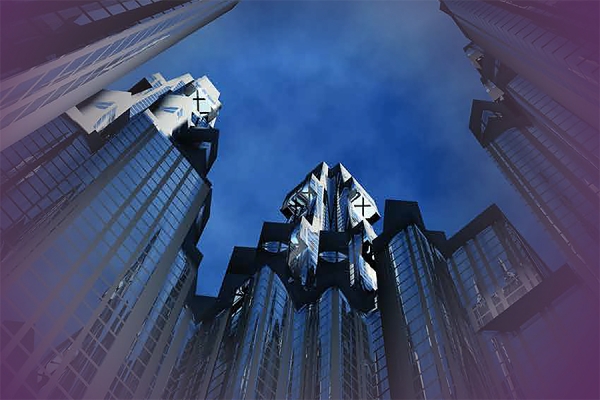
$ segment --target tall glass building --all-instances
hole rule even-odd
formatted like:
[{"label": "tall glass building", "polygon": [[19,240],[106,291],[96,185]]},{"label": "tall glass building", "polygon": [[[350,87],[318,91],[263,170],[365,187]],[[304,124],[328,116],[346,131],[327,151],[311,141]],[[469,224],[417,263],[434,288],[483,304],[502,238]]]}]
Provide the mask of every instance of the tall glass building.
[{"label": "tall glass building", "polygon": [[169,81],[156,74],[140,81],[128,91],[101,91],[6,149],[0,154],[1,184],[1,303],[1,398],[75,399],[90,398],[150,398],[162,393],[177,347],[185,338],[190,317],[185,311],[184,302],[189,292],[194,291],[196,270],[202,257],[196,246],[210,212],[211,185],[206,176],[216,158],[218,131],[213,127],[220,107],[219,93],[207,78],[194,79],[188,74]]},{"label": "tall glass building", "polygon": [[[500,1],[440,0],[442,10],[451,17],[463,34],[487,55],[486,72],[496,75],[504,75],[502,85],[510,82],[510,75],[518,75],[583,121],[597,130],[600,122],[597,117],[599,104],[598,78],[600,33],[599,29],[600,7],[597,2],[544,0],[540,1],[528,1],[512,0]],[[515,92],[526,93],[522,82],[518,81],[510,85]],[[544,109],[544,114],[550,110]]]},{"label": "tall glass building", "polygon": [[484,398],[499,399],[564,398],[597,398],[600,355],[600,343],[597,299],[590,293],[577,275],[566,265],[551,271],[496,206],[491,206],[448,239],[442,233],[426,229],[417,204],[403,201],[386,201],[383,232],[374,240],[374,250],[379,281],[378,302],[382,320],[387,366],[393,398]]},{"label": "tall glass building", "polygon": [[597,300],[582,285],[576,274],[566,265],[551,271],[496,206],[491,206],[445,242],[441,248],[448,260],[448,267],[461,301],[467,312],[483,352],[481,363],[489,373],[496,398],[522,399],[543,398],[597,398],[600,394],[598,390],[600,343]]},{"label": "tall glass building", "polygon": [[586,1],[546,1],[530,2],[504,1],[500,2],[441,0],[441,9],[449,14],[471,43],[465,47],[465,52],[475,67],[492,101],[473,101],[470,122],[470,129],[566,255],[570,264],[595,292],[600,289],[600,266],[598,253],[600,212],[599,207],[599,110],[599,3]]},{"label": "tall glass building", "polygon": [[454,399],[593,398],[597,375],[598,327],[594,307],[575,274],[566,266],[551,272],[495,205],[490,207],[449,239],[444,233],[426,229],[417,202],[386,200],[383,229],[377,236],[370,225],[381,218],[374,201],[340,163],[332,168],[322,163],[288,194],[281,209],[286,223],[264,223],[257,248],[235,247],[218,297],[188,297],[189,324],[175,351],[161,399]]},{"label": "tall glass building", "polygon": [[238,0],[75,0],[51,1],[43,0],[21,1],[8,0],[0,2],[0,46],[3,50],[0,65],[0,150],[4,149],[60,115],[67,109],[85,100],[125,74],[233,8]]},{"label": "tall glass building", "polygon": [[163,394],[163,398],[246,399],[371,399],[390,398],[381,322],[376,300],[377,280],[370,250],[374,233],[370,224],[380,218],[375,203],[360,185],[340,163],[330,169],[324,162],[316,168],[295,188],[288,194],[281,209],[288,222],[264,224],[257,248],[235,248],[218,298],[194,298],[189,304],[200,324],[190,331],[188,344],[181,349],[180,356]]},{"label": "tall glass building", "polygon": [[444,256],[440,250],[446,241],[444,233],[426,229],[417,203],[413,202],[388,200],[385,207],[383,232],[376,238],[374,250],[379,281],[379,306],[382,318],[387,364],[393,398],[412,399],[495,398],[489,390],[490,378],[482,362],[483,356],[471,324],[459,300],[459,295],[449,274]]},{"label": "tall glass building", "polygon": [[448,266],[463,304],[467,309],[472,325],[478,330],[484,330],[497,324],[502,313],[542,283],[542,278],[550,274],[550,270],[505,217],[498,207],[494,205],[485,210],[445,243],[443,250],[450,255]]}]

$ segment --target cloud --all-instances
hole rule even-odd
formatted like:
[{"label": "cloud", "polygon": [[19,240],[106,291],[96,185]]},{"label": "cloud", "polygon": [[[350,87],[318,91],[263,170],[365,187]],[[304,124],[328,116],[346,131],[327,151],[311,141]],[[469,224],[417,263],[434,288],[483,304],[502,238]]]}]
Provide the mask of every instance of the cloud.
[{"label": "cloud", "polygon": [[467,41],[449,18],[438,10],[438,1],[303,1],[242,1],[231,11],[149,62],[122,81],[134,81],[144,74],[160,70],[167,78],[189,72],[195,76],[208,75],[220,92],[223,107],[218,123],[221,133],[218,159],[209,175],[214,187],[212,214],[200,245],[206,255],[200,269],[199,287],[203,293],[216,293],[234,245],[255,246],[263,221],[283,221],[278,210],[285,195],[321,160],[333,164],[341,161],[373,196],[382,210],[386,197],[418,201],[430,228],[455,232],[492,202],[497,202],[520,228],[542,243],[544,237],[522,204],[468,130],[467,125],[472,99],[486,97],[474,71],[461,50]]}]

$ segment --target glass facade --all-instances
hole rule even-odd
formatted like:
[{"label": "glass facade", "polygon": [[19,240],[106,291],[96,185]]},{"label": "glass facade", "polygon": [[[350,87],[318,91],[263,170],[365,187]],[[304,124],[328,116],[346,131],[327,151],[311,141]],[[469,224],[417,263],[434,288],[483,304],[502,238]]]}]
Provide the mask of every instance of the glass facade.
[{"label": "glass facade", "polygon": [[[588,163],[582,163],[582,159],[566,151],[541,129],[535,126],[508,128],[486,145],[486,149],[501,170],[513,185],[566,255],[570,262],[591,287],[596,287],[599,277],[597,247],[599,231],[598,220],[598,198],[597,177],[589,172]],[[503,117],[505,121],[510,117]]]},{"label": "glass facade", "polygon": [[[201,127],[192,124],[192,96],[184,95],[189,88],[203,85],[214,91],[205,78],[198,80],[186,76],[169,82],[170,92],[165,93],[154,109],[131,113],[127,108],[123,115],[128,118],[123,126],[117,119],[97,134],[104,139],[100,145],[90,146],[90,134],[76,121],[64,114],[2,152],[2,269],[2,324],[2,398],[141,398],[151,394],[170,347],[182,324],[181,310],[188,292],[193,289],[196,270],[201,257],[195,248],[205,218],[198,218],[210,196],[210,183],[206,180],[205,169],[197,169],[189,159],[190,150],[177,142],[181,135],[200,130],[216,132],[208,123]],[[161,105],[174,99],[190,105],[175,128],[161,116]],[[210,103],[216,112],[221,103]],[[145,94],[152,95],[156,89],[149,89]],[[144,102],[143,93],[136,98]]]},{"label": "glass facade", "polygon": [[471,322],[479,329],[521,298],[542,282],[542,277],[549,272],[548,268],[522,238],[510,223],[496,207],[490,207],[473,221],[450,241],[448,252],[452,253],[448,261],[448,266],[464,307],[469,311]]},{"label": "glass facade", "polygon": [[[186,1],[133,0],[71,1],[50,2],[46,1],[23,1],[2,1],[2,50],[11,57],[2,57],[0,107],[1,112],[0,127],[2,131],[2,150],[105,87],[123,75],[231,9],[237,1],[190,0]],[[20,51],[26,45],[29,51]]]},{"label": "glass facade", "polygon": [[527,80],[520,76],[515,76],[506,86],[507,92],[522,108],[532,120],[557,142],[593,166],[598,168],[599,146],[599,139],[598,130],[579,118],[555,100]]},{"label": "glass facade", "polygon": [[484,355],[482,360],[490,374],[493,387],[499,398],[584,398],[597,397],[598,355],[598,311],[594,298],[578,281],[567,266],[551,272],[496,206],[491,206],[448,240],[444,249],[448,256],[448,265],[461,300],[470,316]]},{"label": "glass facade", "polygon": [[[449,15],[465,35],[488,55],[508,67],[515,73],[531,82],[552,98],[598,130],[597,110],[599,106],[598,83],[599,42],[598,37],[599,5],[594,2],[579,2],[572,4],[560,1],[549,1],[531,2],[526,4],[516,1],[495,2],[460,0],[441,0],[441,9]],[[485,67],[483,72],[487,75],[495,70],[493,61]],[[496,82],[488,76],[500,89],[506,81]]]},{"label": "glass facade", "polygon": [[500,2],[441,0],[441,9],[448,14],[471,42],[464,48],[494,102],[474,101],[470,126],[471,130],[552,237],[566,256],[570,264],[588,284],[591,290],[598,292],[600,285],[600,266],[598,258],[598,243],[600,239],[599,210],[599,128],[598,121],[599,99],[598,2],[531,2],[524,4],[512,1]]},{"label": "glass facade", "polygon": [[[372,262],[364,258],[364,250],[375,236],[368,220],[375,221],[379,216],[374,202],[341,164],[331,168],[322,163],[284,199],[282,212],[288,219],[287,223],[266,223],[259,244],[247,257],[242,257],[248,249],[236,248],[218,299],[208,307],[200,307],[204,313],[187,345],[194,355],[192,359],[183,351],[170,378],[172,385],[166,397],[221,399],[243,398],[334,399],[369,399],[390,398],[381,320],[375,304],[377,281]],[[193,383],[182,382],[176,376],[193,358]],[[358,213],[354,203],[370,210]],[[198,312],[192,301],[191,308]]]},{"label": "glass facade", "polygon": [[[389,373],[398,378],[391,382],[392,398],[490,398],[485,371],[481,364],[481,354],[472,328],[465,316],[464,310],[458,300],[458,294],[450,277],[444,257],[438,247],[445,239],[439,240],[436,233],[425,230],[415,203],[387,201],[386,205],[384,230],[377,240],[376,255],[378,274],[380,279],[379,302],[384,325],[383,337],[388,356]],[[396,215],[402,216],[399,223],[395,221]]]},{"label": "glass facade", "polygon": [[370,225],[380,217],[375,203],[340,163],[332,168],[322,163],[285,197],[281,210],[287,221],[283,223],[264,223],[257,248],[235,247],[218,297],[191,297],[186,311],[194,317],[175,355],[162,398],[241,399],[393,399],[397,398],[440,399],[507,399],[552,397],[553,390],[565,399],[592,392],[597,375],[593,339],[598,339],[598,328],[592,304],[568,266],[551,272],[494,204],[449,239],[441,232],[426,230],[416,202],[386,201],[383,231],[377,236]]}]

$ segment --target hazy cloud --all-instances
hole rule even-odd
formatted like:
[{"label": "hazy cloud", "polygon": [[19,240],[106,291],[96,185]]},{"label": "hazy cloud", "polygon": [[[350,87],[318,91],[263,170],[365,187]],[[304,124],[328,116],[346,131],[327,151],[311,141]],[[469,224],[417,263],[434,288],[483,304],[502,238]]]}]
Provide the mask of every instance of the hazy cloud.
[{"label": "hazy cloud", "polygon": [[449,18],[439,10],[438,1],[325,1],[285,2],[242,1],[232,11],[133,72],[117,84],[123,87],[145,74],[158,71],[168,78],[188,72],[197,77],[207,74],[221,93],[223,107],[218,124],[221,131],[219,154],[210,176],[214,186],[212,214],[200,244],[205,256],[200,268],[199,288],[204,293],[216,293],[233,247],[256,245],[263,221],[283,221],[278,211],[284,197],[320,160],[333,164],[341,161],[373,196],[382,212],[386,197],[419,201],[428,227],[452,234],[494,201],[536,245],[546,240],[515,194],[468,131],[467,124],[472,99],[486,96],[474,71],[461,50],[467,42]]}]

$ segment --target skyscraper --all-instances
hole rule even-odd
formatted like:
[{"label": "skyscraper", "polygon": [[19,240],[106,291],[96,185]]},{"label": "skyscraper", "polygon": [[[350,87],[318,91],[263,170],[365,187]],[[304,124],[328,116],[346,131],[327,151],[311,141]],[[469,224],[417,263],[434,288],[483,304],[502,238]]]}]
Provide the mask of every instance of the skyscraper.
[{"label": "skyscraper", "polygon": [[196,246],[210,212],[211,184],[206,177],[216,157],[218,132],[213,126],[220,107],[219,93],[207,78],[194,79],[188,74],[167,82],[159,73],[139,81],[130,91],[101,91],[4,150],[0,158],[2,175],[1,222],[1,393],[3,398],[154,398],[166,381],[161,373],[175,359],[172,355],[185,333],[189,319],[184,311],[184,301],[189,291],[194,289],[196,270],[202,257]]},{"label": "skyscraper", "polygon": [[[457,396],[476,397],[464,383],[466,368],[462,369],[453,351],[460,350],[457,332],[449,333],[446,328],[460,324],[426,308],[410,308],[410,316],[423,322],[428,314],[435,323],[435,338],[424,325],[415,333],[420,338],[418,352],[400,355],[390,350],[399,341],[406,347],[412,343],[394,323],[400,317],[392,306],[384,307],[382,302],[389,302],[389,292],[377,283],[383,281],[397,291],[396,281],[375,272],[375,268],[391,268],[392,259],[376,262],[375,234],[370,225],[380,218],[375,202],[340,163],[331,169],[323,162],[287,195],[281,210],[287,219],[287,223],[265,223],[257,248],[235,248],[218,298],[199,297],[191,299],[190,307],[200,325],[190,331],[188,344],[182,352],[162,397],[224,399],[237,398],[342,399],[371,399]],[[422,293],[446,289],[435,278]],[[409,365],[408,378],[391,369],[398,364]],[[393,242],[409,245],[408,238],[403,237]],[[429,259],[422,264],[425,269],[430,266]],[[460,307],[455,296],[453,306]],[[430,367],[440,362],[440,369]],[[461,323],[464,329],[468,328],[465,320]]]},{"label": "skyscraper", "polygon": [[107,86],[122,76],[234,7],[238,0],[166,0],[32,1],[8,1],[0,2],[2,60],[0,64],[0,150],[4,149]]},{"label": "skyscraper", "polygon": [[[495,205],[489,208],[448,240],[442,232],[427,230],[416,202],[386,201],[383,231],[377,236],[370,225],[380,218],[375,202],[340,163],[332,168],[322,163],[286,196],[281,211],[288,221],[280,223],[264,223],[257,248],[234,248],[218,298],[189,296],[187,312],[194,315],[172,365],[162,398],[221,399],[247,398],[286,399],[326,399],[529,398],[555,390],[564,398],[588,393],[595,382],[592,339],[597,338],[597,325],[573,322],[581,317],[593,320],[593,310],[575,275],[566,267],[550,271]],[[547,383],[547,389],[535,389]]]},{"label": "skyscraper", "polygon": [[[548,0],[542,1],[520,1],[516,0],[496,1],[440,0],[442,10],[450,16],[464,35],[487,55],[484,72],[492,83],[508,87],[511,92],[525,94],[527,90],[524,81],[555,101],[595,129],[599,127],[598,115],[599,99],[598,87],[599,37],[599,6],[597,2]],[[521,78],[509,84],[516,74]],[[500,81],[495,82],[492,75]],[[550,111],[545,109],[541,113]]]},{"label": "skyscraper", "polygon": [[369,252],[371,241],[375,236],[370,224],[380,218],[375,203],[354,178],[339,164],[330,169],[324,162],[316,168],[295,188],[288,194],[281,209],[288,222],[264,224],[258,248],[235,248],[218,298],[195,297],[190,305],[200,323],[171,376],[164,398],[195,398],[218,399],[224,398],[365,399],[390,398],[383,345],[381,320],[376,305],[377,280]]},{"label": "skyscraper", "polygon": [[494,398],[489,391],[489,378],[482,362],[483,357],[471,325],[461,305],[440,247],[446,243],[445,233],[426,229],[417,202],[387,200],[385,208],[383,231],[375,241],[375,256],[379,281],[378,302],[382,317],[383,331],[392,398],[412,399],[443,398]]},{"label": "skyscraper", "polygon": [[448,14],[471,42],[465,48],[465,52],[479,73],[492,101],[474,101],[469,126],[476,138],[497,164],[568,258],[570,264],[588,284],[592,290],[598,292],[600,285],[600,264],[598,259],[599,227],[599,109],[598,63],[599,43],[599,7],[597,2],[577,1],[502,2],[441,0],[441,9]]},{"label": "skyscraper", "polygon": [[485,357],[481,360],[493,381],[493,388],[499,398],[597,398],[599,394],[597,378],[599,374],[600,340],[597,300],[582,285],[576,274],[566,264],[554,271],[550,270],[496,206],[491,206],[445,242],[442,249],[448,260],[448,266],[461,300],[475,329]]}]

